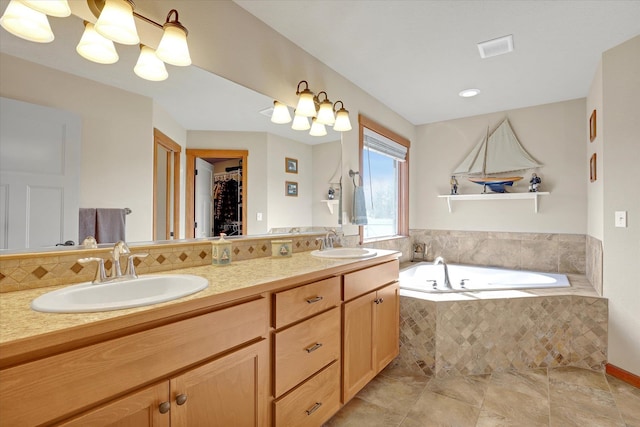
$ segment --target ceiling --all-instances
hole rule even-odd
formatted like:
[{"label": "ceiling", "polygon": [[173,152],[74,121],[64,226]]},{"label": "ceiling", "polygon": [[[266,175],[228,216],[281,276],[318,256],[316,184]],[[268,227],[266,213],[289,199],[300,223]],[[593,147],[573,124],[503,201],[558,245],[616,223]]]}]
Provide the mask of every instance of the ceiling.
[{"label": "ceiling", "polygon": [[[603,52],[635,36],[640,34],[640,1],[615,1],[503,0],[497,1],[357,0],[233,0],[239,5],[315,57],[354,83],[415,125],[579,98],[586,96]],[[510,53],[481,60],[476,43],[513,34],[515,50]],[[474,98],[462,98],[457,95],[462,89],[479,88],[482,92]]]}]

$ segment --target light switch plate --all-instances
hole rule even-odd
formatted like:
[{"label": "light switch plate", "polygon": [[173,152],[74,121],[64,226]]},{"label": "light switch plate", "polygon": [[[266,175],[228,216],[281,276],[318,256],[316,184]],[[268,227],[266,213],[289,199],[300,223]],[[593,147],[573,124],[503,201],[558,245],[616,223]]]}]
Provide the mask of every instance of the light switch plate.
[{"label": "light switch plate", "polygon": [[615,227],[620,227],[624,228],[627,227],[627,212],[625,211],[616,211],[615,214]]},{"label": "light switch plate", "polygon": [[262,221],[263,219],[263,214],[260,212],[259,211],[256,215],[256,220],[258,221]]}]

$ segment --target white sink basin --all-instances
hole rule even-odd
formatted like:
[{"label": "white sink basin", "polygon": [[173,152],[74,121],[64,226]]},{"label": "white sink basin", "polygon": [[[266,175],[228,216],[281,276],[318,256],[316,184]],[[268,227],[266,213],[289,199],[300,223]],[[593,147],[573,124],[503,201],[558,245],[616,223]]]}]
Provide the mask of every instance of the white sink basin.
[{"label": "white sink basin", "polygon": [[202,277],[190,275],[147,275],[135,279],[99,284],[93,284],[89,282],[71,286],[44,294],[32,301],[31,308],[35,311],[65,313],[108,311],[149,305],[174,300],[200,291],[208,287],[208,280]]},{"label": "white sink basin", "polygon": [[312,256],[323,258],[335,258],[339,259],[344,258],[367,258],[375,256],[377,252],[370,249],[358,248],[334,248],[330,249],[320,250],[315,250],[311,252]]}]

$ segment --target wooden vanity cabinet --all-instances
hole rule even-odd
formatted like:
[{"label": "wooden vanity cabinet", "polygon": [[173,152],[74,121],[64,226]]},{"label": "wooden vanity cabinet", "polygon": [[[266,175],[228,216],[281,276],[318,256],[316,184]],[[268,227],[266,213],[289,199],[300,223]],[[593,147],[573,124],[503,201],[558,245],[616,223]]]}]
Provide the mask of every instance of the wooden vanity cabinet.
[{"label": "wooden vanity cabinet", "polygon": [[213,426],[266,426],[264,403],[268,397],[264,385],[268,384],[268,342],[264,340],[197,367],[176,377],[101,406],[70,420],[57,424],[61,427],[77,427],[109,425],[111,427],[136,427]]},{"label": "wooden vanity cabinet", "polygon": [[341,301],[341,277],[332,277],[327,279],[312,283],[274,294],[274,325],[276,329],[273,334],[274,346],[274,374],[273,387],[274,391],[273,424],[278,427],[291,426],[320,426],[340,408]]},{"label": "wooden vanity cabinet", "polygon": [[[41,425],[63,420],[69,425],[105,425],[104,419],[121,419],[121,425],[167,425],[165,418],[170,417],[170,425],[215,425],[263,426],[268,424],[267,408],[269,391],[268,336],[269,307],[267,297],[257,296],[252,300],[139,332],[24,363],[0,371],[0,412],[3,425]],[[163,402],[169,402],[169,413],[157,415]],[[227,423],[209,423],[212,418],[231,421]],[[205,423],[197,420],[204,415],[208,417]],[[92,422],[79,421],[85,417]]]},{"label": "wooden vanity cabinet", "polygon": [[399,285],[397,281],[399,268],[397,260],[344,275],[344,286],[345,302],[343,306],[343,379],[342,402],[346,403],[385,367],[399,352]]}]

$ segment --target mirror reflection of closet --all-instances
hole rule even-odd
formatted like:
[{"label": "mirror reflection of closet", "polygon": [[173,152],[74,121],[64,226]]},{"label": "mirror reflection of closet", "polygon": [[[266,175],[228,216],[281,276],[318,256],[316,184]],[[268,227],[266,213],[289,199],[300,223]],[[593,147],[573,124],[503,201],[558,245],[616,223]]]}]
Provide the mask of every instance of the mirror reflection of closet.
[{"label": "mirror reflection of closet", "polygon": [[181,149],[180,145],[158,130],[154,128],[154,187],[153,232],[154,240],[170,240],[179,237],[179,228],[180,166],[180,157]]},{"label": "mirror reflection of closet", "polygon": [[209,150],[187,149],[187,153],[186,226],[187,237],[203,238],[210,237],[216,237],[223,233],[229,236],[237,236],[246,235],[246,210],[243,204],[247,193],[246,180],[247,170],[246,170],[248,150]]}]

